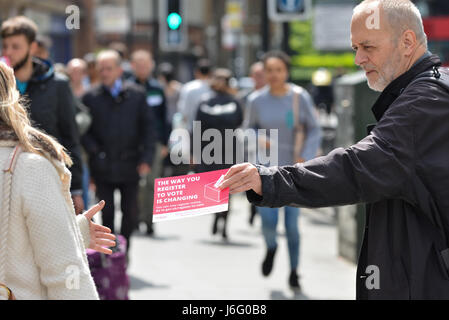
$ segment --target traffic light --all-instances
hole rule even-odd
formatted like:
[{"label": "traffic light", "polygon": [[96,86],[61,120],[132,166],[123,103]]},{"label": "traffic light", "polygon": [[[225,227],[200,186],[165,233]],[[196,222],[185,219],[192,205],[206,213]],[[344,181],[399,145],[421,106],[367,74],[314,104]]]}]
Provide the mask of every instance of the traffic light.
[{"label": "traffic light", "polygon": [[160,19],[159,30],[159,43],[161,51],[182,51],[187,49],[187,27],[185,19],[184,0],[159,0],[159,6],[160,10],[159,15]]},{"label": "traffic light", "polygon": [[280,22],[284,22],[304,20],[308,19],[311,8],[311,0],[269,0],[269,6],[268,10],[269,14],[269,18],[274,21]]}]

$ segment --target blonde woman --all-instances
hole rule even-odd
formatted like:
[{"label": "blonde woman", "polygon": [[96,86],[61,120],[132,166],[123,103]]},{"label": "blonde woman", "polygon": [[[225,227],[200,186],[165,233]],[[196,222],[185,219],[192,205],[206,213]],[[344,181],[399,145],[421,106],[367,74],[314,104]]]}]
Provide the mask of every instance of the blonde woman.
[{"label": "blonde woman", "polygon": [[[105,247],[115,246],[115,237],[108,228],[93,223],[91,219],[104,205],[104,200],[82,215],[76,217],[69,189],[71,176],[66,166],[70,166],[72,162],[62,146],[52,138],[32,127],[17,90],[13,70],[4,63],[0,61],[0,163],[2,170],[0,174],[1,201],[0,218],[0,283],[5,285],[0,287],[0,300],[7,298],[7,286],[18,300],[31,299],[98,299],[98,294],[91,276],[85,251],[86,247],[108,254],[113,252]],[[19,144],[23,152],[17,155],[12,178],[5,169],[11,164],[11,156]]]}]

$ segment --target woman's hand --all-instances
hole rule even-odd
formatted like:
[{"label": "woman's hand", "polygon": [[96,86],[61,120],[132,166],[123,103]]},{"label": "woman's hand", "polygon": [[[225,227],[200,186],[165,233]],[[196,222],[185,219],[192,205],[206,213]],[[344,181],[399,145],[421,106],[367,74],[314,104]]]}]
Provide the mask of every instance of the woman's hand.
[{"label": "woman's hand", "polygon": [[89,221],[90,239],[89,248],[102,253],[108,254],[112,254],[112,250],[104,247],[115,247],[115,235],[111,234],[111,230],[108,228],[101,225],[97,224],[92,221],[93,216],[97,214],[101,210],[102,210],[105,204],[104,199],[97,204],[89,209],[88,211],[83,214]]}]

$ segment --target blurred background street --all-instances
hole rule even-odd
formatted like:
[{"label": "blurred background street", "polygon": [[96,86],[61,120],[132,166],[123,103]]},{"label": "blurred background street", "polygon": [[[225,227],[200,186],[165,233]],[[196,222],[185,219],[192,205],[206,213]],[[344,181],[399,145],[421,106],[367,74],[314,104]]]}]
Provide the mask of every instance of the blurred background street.
[{"label": "blurred background street", "polygon": [[[130,280],[129,299],[151,299],[275,299],[355,299],[356,265],[364,230],[365,214],[363,204],[336,208],[302,209],[299,217],[300,247],[299,281],[303,291],[294,294],[289,285],[290,262],[282,209],[278,225],[278,246],[272,273],[267,277],[263,277],[261,265],[267,252],[260,213],[250,225],[250,205],[243,193],[231,198],[226,240],[221,233],[212,234],[214,214],[154,224],[152,230],[153,179],[221,169],[225,167],[191,166],[190,151],[184,164],[174,164],[169,154],[176,154],[177,141],[171,136],[175,129],[184,129],[191,135],[193,120],[202,120],[203,127],[220,130],[242,128],[279,130],[287,139],[278,143],[288,148],[276,151],[287,160],[283,165],[325,155],[335,148],[350,146],[366,136],[366,125],[376,122],[370,109],[380,94],[368,88],[365,73],[354,64],[355,54],[351,47],[350,26],[353,9],[361,0],[123,0],[0,0],[0,20],[3,24],[22,14],[29,19],[27,33],[2,34],[2,56],[12,64],[21,94],[31,97],[32,122],[57,138],[66,137],[65,145],[76,163],[72,172],[72,198],[78,213],[104,199],[108,203],[101,213],[108,217],[103,222],[130,240],[128,275]],[[415,0],[415,4],[421,13],[430,51],[440,56],[444,66],[449,66],[449,0]],[[309,131],[305,136],[312,148],[307,156],[294,154],[293,142],[299,122]],[[309,119],[294,118],[293,88],[303,87],[300,103],[311,110]],[[56,95],[47,88],[56,77],[67,86],[66,103],[50,99]],[[269,58],[281,72],[281,80],[268,77],[267,62]],[[285,110],[263,97],[263,90],[283,100]],[[23,35],[37,31],[37,37],[31,42]],[[232,115],[221,112],[232,104]],[[282,54],[264,59],[273,50]],[[63,110],[49,118],[49,110]],[[246,148],[255,151],[258,144]],[[122,279],[126,292],[127,278]],[[219,105],[217,113],[209,111]],[[257,106],[253,101],[262,96]]]},{"label": "blurred background street", "polygon": [[288,286],[287,280],[288,270],[288,254],[283,224],[279,223],[279,249],[275,258],[273,272],[269,277],[262,277],[261,264],[265,254],[265,248],[260,228],[260,217],[256,216],[253,227],[248,224],[249,204],[243,194],[237,194],[232,200],[228,229],[229,241],[223,241],[220,235],[211,235],[213,215],[209,215],[181,220],[155,224],[155,235],[150,238],[137,232],[133,235],[129,271],[131,282],[130,299],[201,299],[239,300],[294,299],[355,299],[356,265],[338,256],[338,238],[336,221],[333,209],[303,209],[299,221],[302,245],[299,273],[303,290],[300,294],[295,294]]}]

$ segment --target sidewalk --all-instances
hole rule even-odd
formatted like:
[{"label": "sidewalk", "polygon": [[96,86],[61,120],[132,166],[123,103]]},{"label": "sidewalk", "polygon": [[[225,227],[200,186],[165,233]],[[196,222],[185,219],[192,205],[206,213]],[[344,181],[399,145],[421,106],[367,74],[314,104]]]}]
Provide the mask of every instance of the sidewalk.
[{"label": "sidewalk", "polygon": [[288,286],[289,265],[286,239],[284,233],[282,213],[278,226],[279,239],[277,252],[272,273],[266,278],[261,275],[261,263],[265,254],[265,247],[260,229],[261,219],[257,215],[253,226],[248,225],[249,211],[249,204],[243,194],[235,196],[232,200],[228,229],[229,243],[224,243],[219,235],[211,236],[213,215],[209,215],[175,221],[163,222],[155,225],[156,236],[152,238],[136,232],[133,237],[131,245],[129,273],[131,280],[130,299],[186,299],[190,300],[203,299],[237,300],[298,299],[355,299],[355,265],[337,256],[337,232],[331,209],[322,209],[318,210],[302,209],[300,219],[301,245],[300,268],[302,294],[295,296]]}]

